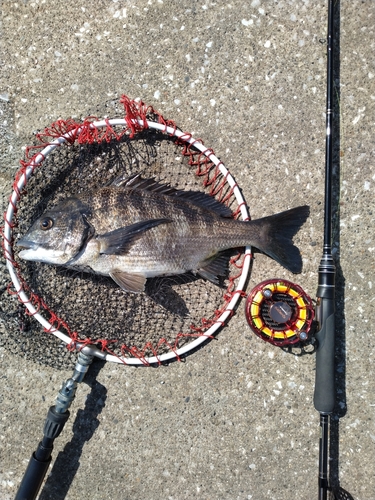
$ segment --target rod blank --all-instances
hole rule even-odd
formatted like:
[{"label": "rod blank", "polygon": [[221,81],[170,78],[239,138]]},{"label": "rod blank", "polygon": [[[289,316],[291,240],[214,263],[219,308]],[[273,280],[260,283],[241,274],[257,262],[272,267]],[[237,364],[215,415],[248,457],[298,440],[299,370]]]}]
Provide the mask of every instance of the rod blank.
[{"label": "rod blank", "polygon": [[316,316],[318,324],[318,330],[316,334],[317,345],[316,356],[316,372],[314,398],[314,406],[320,414],[321,436],[319,446],[318,500],[326,500],[329,488],[328,458],[329,454],[329,417],[334,409],[336,393],[335,388],[335,368],[334,363],[335,341],[335,277],[336,271],[332,253],[332,202],[333,124],[333,37],[334,33],[333,12],[333,0],[328,0],[327,57],[327,85],[326,108],[326,143],[325,176],[324,232],[323,252],[318,271],[318,282]]}]

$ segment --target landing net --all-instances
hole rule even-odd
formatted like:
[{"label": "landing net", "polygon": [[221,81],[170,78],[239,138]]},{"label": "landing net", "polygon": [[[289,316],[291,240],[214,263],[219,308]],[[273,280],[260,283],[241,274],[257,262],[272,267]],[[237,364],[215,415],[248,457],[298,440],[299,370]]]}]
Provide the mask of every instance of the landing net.
[{"label": "landing net", "polygon": [[[122,96],[120,101],[125,111],[124,117],[100,120],[91,116],[79,123],[71,119],[57,121],[36,136],[37,143],[27,148],[20,170],[16,174],[2,232],[4,254],[11,279],[8,290],[26,309],[26,320],[16,306],[16,300],[8,305],[17,319],[20,337],[31,339],[40,333],[39,321],[44,331],[57,337],[72,351],[88,346],[95,346],[106,360],[135,365],[160,363],[181,358],[215,335],[232,315],[245,287],[250,269],[251,252],[250,248],[233,252],[228,256],[229,264],[228,276],[219,287],[190,273],[180,276],[149,279],[144,294],[127,294],[108,278],[39,263],[26,262],[19,258],[14,244],[28,229],[33,221],[63,198],[101,187],[120,174],[142,173],[142,177],[152,177],[180,189],[205,191],[230,207],[235,218],[249,219],[248,211],[236,182],[212,150],[190,134],[181,131],[174,123],[143,103]],[[56,348],[49,342],[49,350]]]}]

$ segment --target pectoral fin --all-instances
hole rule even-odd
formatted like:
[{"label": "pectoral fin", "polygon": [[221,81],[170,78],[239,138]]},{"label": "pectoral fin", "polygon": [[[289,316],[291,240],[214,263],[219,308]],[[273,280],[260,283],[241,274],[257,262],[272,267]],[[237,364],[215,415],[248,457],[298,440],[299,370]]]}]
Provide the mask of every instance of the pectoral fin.
[{"label": "pectoral fin", "polygon": [[133,273],[133,274],[115,269],[109,273],[111,278],[125,291],[133,293],[139,293],[143,292],[145,288],[146,278],[144,275],[137,273]]},{"label": "pectoral fin", "polygon": [[100,253],[109,255],[122,255],[127,252],[135,240],[136,240],[142,236],[144,232],[161,224],[170,223],[171,219],[153,219],[151,220],[141,221],[125,227],[121,228],[115,230],[99,236],[98,237],[100,244]]}]

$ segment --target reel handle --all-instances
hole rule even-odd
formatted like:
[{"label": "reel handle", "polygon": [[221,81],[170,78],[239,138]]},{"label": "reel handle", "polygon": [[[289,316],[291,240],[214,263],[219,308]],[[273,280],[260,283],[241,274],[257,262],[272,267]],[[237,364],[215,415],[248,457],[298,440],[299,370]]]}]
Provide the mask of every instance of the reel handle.
[{"label": "reel handle", "polygon": [[319,329],[315,335],[317,341],[316,360],[316,373],[314,397],[314,406],[317,411],[324,414],[329,414],[333,412],[335,401],[335,372],[334,365],[335,343],[335,266],[331,255],[324,255],[319,266],[319,282],[317,294],[316,319],[319,325]]}]

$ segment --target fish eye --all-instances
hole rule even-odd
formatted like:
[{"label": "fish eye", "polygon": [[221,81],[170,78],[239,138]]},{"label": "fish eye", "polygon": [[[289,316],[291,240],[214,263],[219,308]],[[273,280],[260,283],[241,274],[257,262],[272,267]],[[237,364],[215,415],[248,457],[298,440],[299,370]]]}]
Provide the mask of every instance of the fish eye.
[{"label": "fish eye", "polygon": [[52,228],[54,224],[54,223],[53,219],[47,217],[43,219],[42,219],[40,223],[40,228],[43,230],[48,230]]}]

